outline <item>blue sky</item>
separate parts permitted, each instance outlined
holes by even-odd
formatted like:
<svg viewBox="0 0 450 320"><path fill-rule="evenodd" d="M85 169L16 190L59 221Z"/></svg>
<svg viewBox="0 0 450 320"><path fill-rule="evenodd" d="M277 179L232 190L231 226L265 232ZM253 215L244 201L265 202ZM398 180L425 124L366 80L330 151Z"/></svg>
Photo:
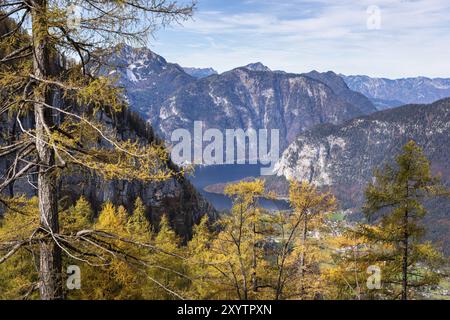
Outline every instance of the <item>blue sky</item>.
<svg viewBox="0 0 450 320"><path fill-rule="evenodd" d="M175 25L159 31L151 41L151 49L165 57L168 61L191 67L212 67L221 72L259 60L272 69L293 72L305 72L313 70L324 71L332 70L338 73L351 74L364 74L372 76L395 78L413 76L450 77L450 0L283 0L198 0L198 5L193 20L180 25Z"/></svg>

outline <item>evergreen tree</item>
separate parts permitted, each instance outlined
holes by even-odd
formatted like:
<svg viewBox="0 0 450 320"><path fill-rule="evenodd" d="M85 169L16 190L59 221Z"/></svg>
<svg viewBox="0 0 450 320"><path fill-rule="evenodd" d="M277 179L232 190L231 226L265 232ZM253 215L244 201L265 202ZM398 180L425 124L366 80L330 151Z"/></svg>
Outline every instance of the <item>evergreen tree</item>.
<svg viewBox="0 0 450 320"><path fill-rule="evenodd" d="M425 201L433 197L441 195L448 195L448 191L440 184L439 179L432 175L430 163L419 146L414 141L410 141L404 146L401 154L396 157L395 165L386 165L383 170L375 170L375 182L369 183L365 193L366 197L366 202L363 209L370 223L374 222L375 226L362 225L356 233L365 238L369 245L370 249L365 257L367 261L382 262L383 285L391 298L400 298L404 300L414 297L414 293L424 287L437 284L442 276L438 271L442 261L442 256L429 242L422 242L425 231L422 221L427 214L425 206Z"/></svg>

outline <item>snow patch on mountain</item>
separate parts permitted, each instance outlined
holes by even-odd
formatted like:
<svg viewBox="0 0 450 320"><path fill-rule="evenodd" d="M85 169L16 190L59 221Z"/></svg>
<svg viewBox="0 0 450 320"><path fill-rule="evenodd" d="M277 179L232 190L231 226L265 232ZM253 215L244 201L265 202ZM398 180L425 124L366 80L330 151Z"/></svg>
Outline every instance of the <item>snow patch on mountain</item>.
<svg viewBox="0 0 450 320"><path fill-rule="evenodd" d="M136 82L138 82L139 81L135 74L134 75L133 71L129 68L126 69L126 74L129 81Z"/></svg>

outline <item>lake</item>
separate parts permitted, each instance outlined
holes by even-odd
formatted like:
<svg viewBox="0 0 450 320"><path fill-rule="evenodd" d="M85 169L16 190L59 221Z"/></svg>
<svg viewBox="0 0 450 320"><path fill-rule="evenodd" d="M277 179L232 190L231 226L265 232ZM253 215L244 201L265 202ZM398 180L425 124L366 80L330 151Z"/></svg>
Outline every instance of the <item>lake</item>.
<svg viewBox="0 0 450 320"><path fill-rule="evenodd" d="M230 198L225 195L207 192L203 189L207 186L214 184L232 182L248 177L260 177L260 165L253 165L247 164L243 165L235 164L233 165L218 165L197 167L194 171L193 175L189 176L189 179L199 192L219 211L228 210L232 208L232 202ZM273 200L261 199L260 203L262 207L268 210L284 210L289 209L289 204L283 200Z"/></svg>

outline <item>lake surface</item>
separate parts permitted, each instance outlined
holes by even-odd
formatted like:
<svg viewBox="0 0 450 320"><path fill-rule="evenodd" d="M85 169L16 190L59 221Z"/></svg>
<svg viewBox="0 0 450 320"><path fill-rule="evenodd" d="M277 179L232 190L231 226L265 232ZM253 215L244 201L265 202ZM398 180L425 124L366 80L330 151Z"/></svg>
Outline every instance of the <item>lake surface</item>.
<svg viewBox="0 0 450 320"><path fill-rule="evenodd" d="M232 202L230 198L224 195L207 192L203 189L207 186L214 184L232 182L248 177L260 177L260 165L251 165L247 164L243 165L236 164L234 165L220 165L197 167L194 172L193 175L189 176L189 179L199 192L219 211L228 210L232 208ZM271 200L261 199L260 202L261 206L269 210L285 210L289 208L289 204L283 200Z"/></svg>

